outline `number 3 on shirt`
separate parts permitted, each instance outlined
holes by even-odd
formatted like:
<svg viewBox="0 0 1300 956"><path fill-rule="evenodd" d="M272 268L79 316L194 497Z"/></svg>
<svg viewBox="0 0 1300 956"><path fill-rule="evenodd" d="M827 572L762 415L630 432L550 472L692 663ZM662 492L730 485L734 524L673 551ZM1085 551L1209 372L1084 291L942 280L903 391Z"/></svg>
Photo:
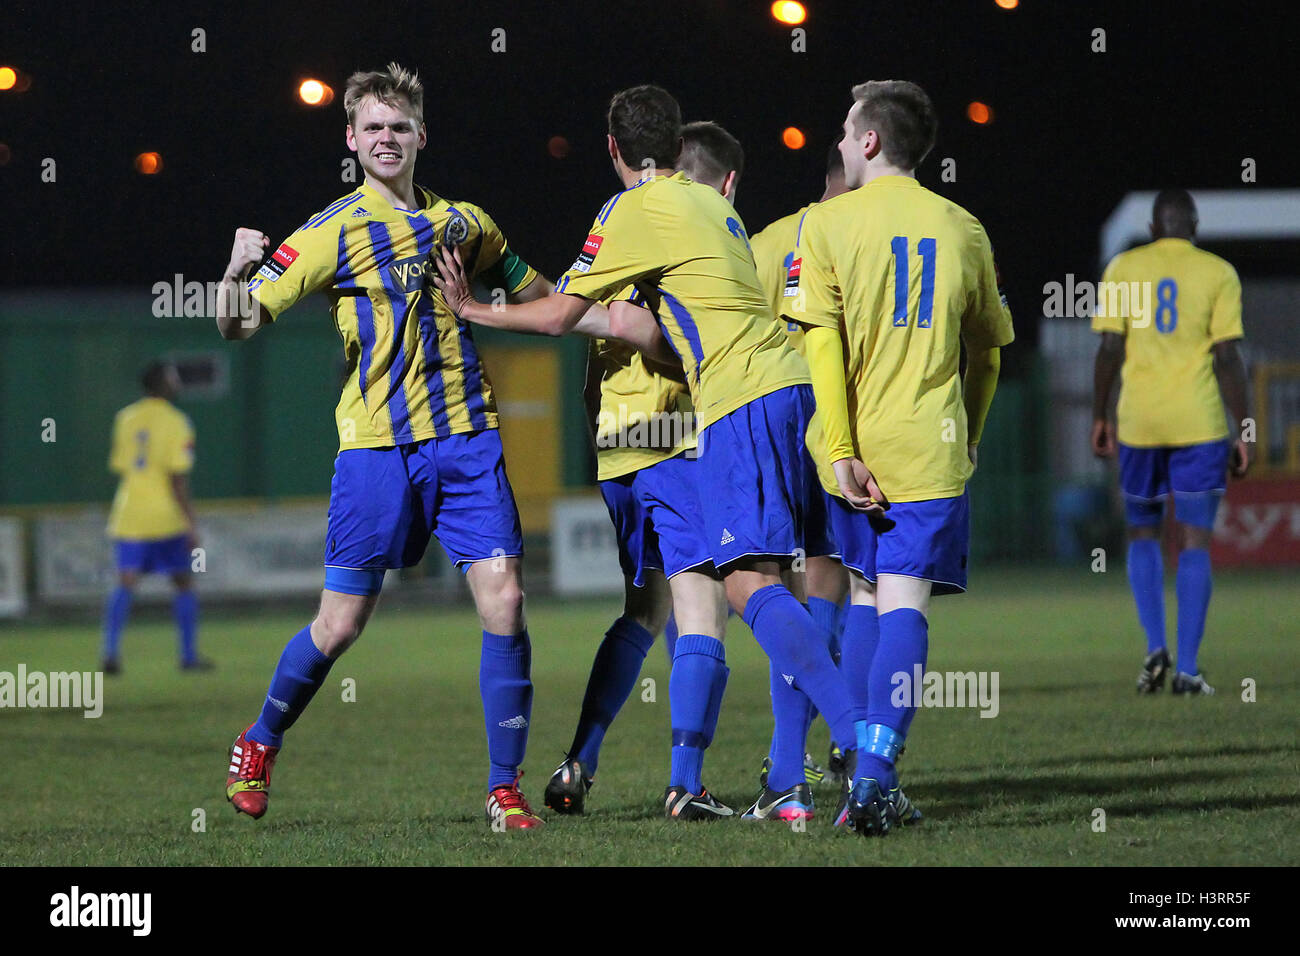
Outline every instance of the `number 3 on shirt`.
<svg viewBox="0 0 1300 956"><path fill-rule="evenodd" d="M917 320L917 328L931 328L932 319L935 275L936 239L923 237L917 244L917 253L922 259L921 287ZM893 317L893 327L906 327L908 323L908 296L909 288L908 237L896 236L890 241L895 263L895 307Z"/></svg>
<svg viewBox="0 0 1300 956"><path fill-rule="evenodd" d="M1170 278L1164 278L1158 283L1156 291L1157 297L1157 306L1154 318L1156 328L1158 332L1166 334L1171 333L1177 327L1178 315L1176 303L1178 289L1176 281Z"/></svg>

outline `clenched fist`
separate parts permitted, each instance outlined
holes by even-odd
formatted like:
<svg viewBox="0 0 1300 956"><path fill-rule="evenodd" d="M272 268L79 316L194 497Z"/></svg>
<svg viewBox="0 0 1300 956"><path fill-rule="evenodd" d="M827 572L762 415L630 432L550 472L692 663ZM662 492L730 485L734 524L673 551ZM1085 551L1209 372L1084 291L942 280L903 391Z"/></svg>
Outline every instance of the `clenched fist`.
<svg viewBox="0 0 1300 956"><path fill-rule="evenodd" d="M229 264L226 271L225 279L241 279L250 267L260 262L270 244L270 239L258 230L246 228L238 228L236 233Z"/></svg>

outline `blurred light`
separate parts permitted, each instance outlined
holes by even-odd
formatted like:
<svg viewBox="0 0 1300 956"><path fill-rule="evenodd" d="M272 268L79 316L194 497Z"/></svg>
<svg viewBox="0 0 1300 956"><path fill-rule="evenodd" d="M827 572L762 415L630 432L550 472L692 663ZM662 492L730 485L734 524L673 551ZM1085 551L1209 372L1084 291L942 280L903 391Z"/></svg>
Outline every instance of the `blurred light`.
<svg viewBox="0 0 1300 956"><path fill-rule="evenodd" d="M145 152L136 156L134 164L136 171L144 175L153 175L159 173L163 167L162 157L156 152Z"/></svg>
<svg viewBox="0 0 1300 956"><path fill-rule="evenodd" d="M31 75L20 70L17 73L17 80L14 89L18 93L26 92L32 86L32 79Z"/></svg>
<svg viewBox="0 0 1300 956"><path fill-rule="evenodd" d="M798 25L806 20L806 11L802 3L791 0L778 0L772 4L771 11L774 18L780 22L789 25Z"/></svg>
<svg viewBox="0 0 1300 956"><path fill-rule="evenodd" d="M16 86L18 79L17 71L13 68L8 66L4 66L0 68L0 91L6 91L12 89Z"/></svg>
<svg viewBox="0 0 1300 956"><path fill-rule="evenodd" d="M0 166L7 165L11 158L11 152L9 147L5 143L0 143Z"/></svg>
<svg viewBox="0 0 1300 956"><path fill-rule="evenodd" d="M548 141L547 151L554 159L564 159L571 153L571 147L569 141L564 136L554 135Z"/></svg>
<svg viewBox="0 0 1300 956"><path fill-rule="evenodd" d="M987 105L978 101L972 101L967 108L967 116L973 122L979 125L986 125L993 121L993 110Z"/></svg>
<svg viewBox="0 0 1300 956"><path fill-rule="evenodd" d="M1018 7L1019 0L995 0L996 5L1000 8L1006 10L1012 10Z"/></svg>
<svg viewBox="0 0 1300 956"><path fill-rule="evenodd" d="M803 148L806 142L806 138L803 132L795 127L787 127L782 134L782 142L788 149L797 150Z"/></svg>
<svg viewBox="0 0 1300 956"><path fill-rule="evenodd" d="M298 96L303 103L312 107L328 105L334 99L334 93L331 87L315 79L309 79L302 82L298 89Z"/></svg>

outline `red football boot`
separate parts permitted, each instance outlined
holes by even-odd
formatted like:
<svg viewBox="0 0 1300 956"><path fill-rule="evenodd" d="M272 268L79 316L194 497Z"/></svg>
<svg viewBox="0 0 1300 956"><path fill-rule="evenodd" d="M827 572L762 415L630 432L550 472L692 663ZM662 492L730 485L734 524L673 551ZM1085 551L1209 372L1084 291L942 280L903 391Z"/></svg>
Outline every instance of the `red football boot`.
<svg viewBox="0 0 1300 956"><path fill-rule="evenodd" d="M245 732L241 733L232 746L226 792L236 811L244 813L255 819L264 815L268 806L271 771L280 748L267 746L246 737L251 725Z"/></svg>
<svg viewBox="0 0 1300 956"><path fill-rule="evenodd" d="M518 786L519 780L524 774L520 771L512 784L497 787L488 794L485 810L488 819L495 830L523 830L541 828L544 824L543 819L534 813Z"/></svg>

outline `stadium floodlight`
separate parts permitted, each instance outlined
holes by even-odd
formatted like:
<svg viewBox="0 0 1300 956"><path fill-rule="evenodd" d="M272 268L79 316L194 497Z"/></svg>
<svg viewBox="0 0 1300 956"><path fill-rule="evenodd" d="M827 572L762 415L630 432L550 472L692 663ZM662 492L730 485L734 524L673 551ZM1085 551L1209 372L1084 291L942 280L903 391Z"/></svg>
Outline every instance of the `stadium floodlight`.
<svg viewBox="0 0 1300 956"><path fill-rule="evenodd" d="M18 74L17 70L9 66L0 66L0 91L6 91L16 88L18 81Z"/></svg>
<svg viewBox="0 0 1300 956"><path fill-rule="evenodd" d="M312 107L318 107L327 105L333 101L334 91L330 86L316 79L309 78L303 81L298 88L298 96L301 102Z"/></svg>
<svg viewBox="0 0 1300 956"><path fill-rule="evenodd" d="M1017 8L1019 4L1019 0L995 0L996 5L1003 10L1013 10Z"/></svg>
<svg viewBox="0 0 1300 956"><path fill-rule="evenodd" d="M978 125L985 125L989 124L993 121L994 115L992 108L983 102L977 101L972 101L968 106L966 112L969 119L974 123Z"/></svg>
<svg viewBox="0 0 1300 956"><path fill-rule="evenodd" d="M791 126L782 131L782 141L785 146L792 150L797 150L802 149L806 142L805 134L795 126Z"/></svg>
<svg viewBox="0 0 1300 956"><path fill-rule="evenodd" d="M156 152L151 151L141 153L136 156L134 163L136 171L144 175L154 175L162 171L163 165L162 157Z"/></svg>
<svg viewBox="0 0 1300 956"><path fill-rule="evenodd" d="M802 3L791 0L778 0L772 4L771 11L772 15L777 21L791 26L803 23L806 18L806 10Z"/></svg>

